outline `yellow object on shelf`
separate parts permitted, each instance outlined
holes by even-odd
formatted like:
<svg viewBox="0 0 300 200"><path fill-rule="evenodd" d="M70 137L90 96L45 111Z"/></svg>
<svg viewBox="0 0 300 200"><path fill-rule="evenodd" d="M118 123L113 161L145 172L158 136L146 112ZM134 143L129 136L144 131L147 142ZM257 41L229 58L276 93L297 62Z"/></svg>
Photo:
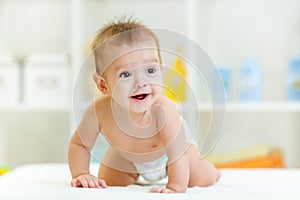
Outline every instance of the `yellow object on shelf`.
<svg viewBox="0 0 300 200"><path fill-rule="evenodd" d="M164 94L169 98L175 101L180 102L186 101L186 77L187 75L185 65L183 60L177 56L174 61L173 67L168 71L165 77L165 85Z"/></svg>
<svg viewBox="0 0 300 200"><path fill-rule="evenodd" d="M8 172L9 172L9 167L5 166L0 166L0 175L4 174Z"/></svg>

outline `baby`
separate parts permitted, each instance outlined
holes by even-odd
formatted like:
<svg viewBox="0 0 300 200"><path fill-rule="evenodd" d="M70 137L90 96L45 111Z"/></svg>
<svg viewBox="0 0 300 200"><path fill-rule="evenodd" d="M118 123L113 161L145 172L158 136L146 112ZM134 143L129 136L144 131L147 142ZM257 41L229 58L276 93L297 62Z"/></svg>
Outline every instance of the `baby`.
<svg viewBox="0 0 300 200"><path fill-rule="evenodd" d="M95 58L96 72L93 77L98 89L103 94L99 97L88 107L69 144L68 161L72 176L71 186L75 187L94 188L112 186L124 186L136 183L139 175L150 182L155 182L168 176L168 181L166 187L151 188L150 192L161 193L182 193L186 192L187 187L212 185L219 179L220 173L211 163L201 158L197 148L190 138L187 127L182 119L174 102L166 97L162 93L163 86L162 81L162 63L158 41L152 31L134 20L130 19L109 24L100 30L93 42L93 50ZM109 143L109 145L99 169L98 178L89 173L90 152L100 131Z"/></svg>

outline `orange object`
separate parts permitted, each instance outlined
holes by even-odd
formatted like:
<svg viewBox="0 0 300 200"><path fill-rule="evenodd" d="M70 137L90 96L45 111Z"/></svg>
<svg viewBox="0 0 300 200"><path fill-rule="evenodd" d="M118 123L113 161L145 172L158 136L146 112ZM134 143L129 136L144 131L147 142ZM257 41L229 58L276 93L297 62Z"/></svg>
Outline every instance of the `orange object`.
<svg viewBox="0 0 300 200"><path fill-rule="evenodd" d="M277 147L268 147L265 146L261 147L255 147L234 152L230 153L223 153L218 155L218 154L208 156L207 159L211 162L218 168L281 168L285 167L284 160L284 158L281 150Z"/></svg>
<svg viewBox="0 0 300 200"><path fill-rule="evenodd" d="M262 156L264 157L260 157L247 160L243 160L235 162L219 164L216 164L216 167L219 168L281 168L285 167L283 160L281 157L282 156Z"/></svg>

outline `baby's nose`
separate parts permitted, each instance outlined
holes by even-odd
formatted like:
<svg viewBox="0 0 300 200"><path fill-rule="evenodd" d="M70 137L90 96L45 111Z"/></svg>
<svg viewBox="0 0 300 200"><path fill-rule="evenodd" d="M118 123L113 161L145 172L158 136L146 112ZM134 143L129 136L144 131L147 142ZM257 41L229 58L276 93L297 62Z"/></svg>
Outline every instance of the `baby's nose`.
<svg viewBox="0 0 300 200"><path fill-rule="evenodd" d="M141 75L137 75L135 81L136 88L137 87L143 87L147 85L145 77Z"/></svg>

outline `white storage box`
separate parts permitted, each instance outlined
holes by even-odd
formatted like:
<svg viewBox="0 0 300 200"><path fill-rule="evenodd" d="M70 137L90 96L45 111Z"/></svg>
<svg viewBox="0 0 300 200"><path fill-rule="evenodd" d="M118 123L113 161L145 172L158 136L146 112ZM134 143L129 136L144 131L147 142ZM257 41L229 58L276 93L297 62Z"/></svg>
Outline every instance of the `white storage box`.
<svg viewBox="0 0 300 200"><path fill-rule="evenodd" d="M15 61L13 57L9 56L0 55L0 106L13 105L17 104L19 100L20 90L20 71L19 66Z"/></svg>
<svg viewBox="0 0 300 200"><path fill-rule="evenodd" d="M46 106L51 105L51 106L55 105L60 106L68 104L70 98L69 77L69 64L67 55L50 55L33 55L29 56L24 67L24 102L28 105L41 105Z"/></svg>

